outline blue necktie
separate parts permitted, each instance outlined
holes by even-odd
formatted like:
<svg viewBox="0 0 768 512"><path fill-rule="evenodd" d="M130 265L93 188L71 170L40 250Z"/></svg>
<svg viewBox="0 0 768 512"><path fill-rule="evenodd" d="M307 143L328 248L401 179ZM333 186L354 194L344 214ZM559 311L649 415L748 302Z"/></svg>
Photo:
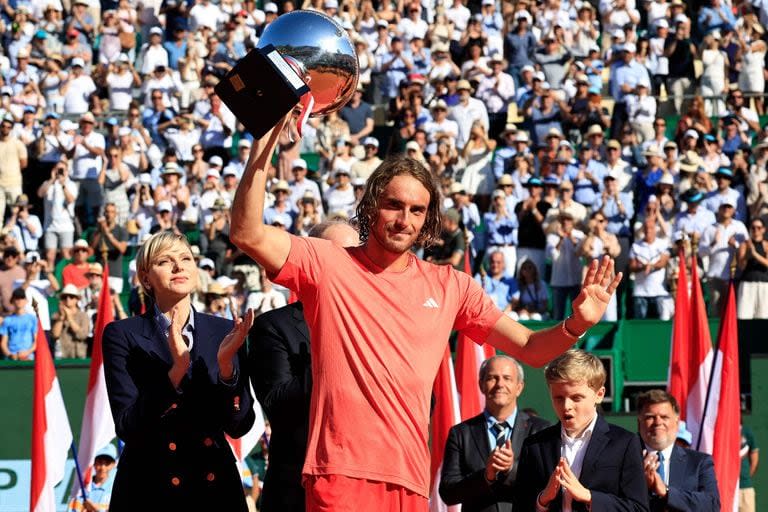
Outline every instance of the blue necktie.
<svg viewBox="0 0 768 512"><path fill-rule="evenodd" d="M657 454L659 465L657 469L657 473L661 476L662 481L665 481L664 455L661 451L658 451Z"/></svg>

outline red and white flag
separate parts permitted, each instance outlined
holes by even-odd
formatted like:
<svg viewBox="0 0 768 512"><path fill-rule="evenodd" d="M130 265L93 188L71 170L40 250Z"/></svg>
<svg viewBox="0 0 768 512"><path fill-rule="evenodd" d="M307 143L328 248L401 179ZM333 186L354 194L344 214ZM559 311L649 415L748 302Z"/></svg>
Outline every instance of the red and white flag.
<svg viewBox="0 0 768 512"><path fill-rule="evenodd" d="M446 343L446 349L433 386L433 391L435 399L435 406L432 414L431 425L431 481L429 505L430 512L458 512L462 509L460 505L449 506L444 503L439 495L439 488L445 447L450 428L460 422L460 417L457 394L450 349Z"/></svg>
<svg viewBox="0 0 768 512"><path fill-rule="evenodd" d="M249 431L241 437L236 439L227 435L226 438L235 456L241 475L246 467L244 460L256 446L266 429L266 424L262 409L258 401L254 400L255 422ZM249 384L252 396L255 396L250 381Z"/></svg>
<svg viewBox="0 0 768 512"><path fill-rule="evenodd" d="M33 406L32 425L30 510L34 512L54 512L57 508L54 492L54 487L62 480L68 453L72 443L73 437L53 361L41 323L38 318L34 368Z"/></svg>
<svg viewBox="0 0 768 512"><path fill-rule="evenodd" d="M688 392L685 402L685 419L687 427L693 438L692 448L707 453L712 453L713 429L702 422L707 393L712 370L712 366L714 355L705 304L699 279L695 255L693 255L692 274L692 289L690 305L690 330L688 342Z"/></svg>
<svg viewBox="0 0 768 512"><path fill-rule="evenodd" d="M114 312L108 278L108 273L105 268L102 280L102 286L99 298L97 314L95 323L91 362L81 430L79 439L78 456L79 466L82 470L84 483L87 487L91 480L93 460L97 452L112 441L116 436L114 422L109 404L104 373L102 344L104 328L114 320ZM79 481L75 479L71 491L71 497L78 496L81 492Z"/></svg>
<svg viewBox="0 0 768 512"><path fill-rule="evenodd" d="M719 330L715 368L713 372L711 390L707 405L707 412L704 424L715 431L712 451L721 503L721 510L729 512L738 510L738 496L741 459L736 455L740 449L741 436L740 413L740 392L738 339L734 285L730 282L727 300Z"/></svg>
<svg viewBox="0 0 768 512"><path fill-rule="evenodd" d="M668 383L668 392L675 397L681 410L681 419L686 421L686 406L689 387L689 372L688 355L690 324L690 301L684 250L680 248L679 255L679 264L675 302L675 312L673 326Z"/></svg>
<svg viewBox="0 0 768 512"><path fill-rule="evenodd" d="M485 404L485 399L479 388L478 381L479 369L482 362L495 354L495 348L488 344L479 345L460 332L457 339L456 356L456 386L459 397L461 422L479 414L483 411ZM471 275L469 252L467 249L464 259L464 272Z"/></svg>

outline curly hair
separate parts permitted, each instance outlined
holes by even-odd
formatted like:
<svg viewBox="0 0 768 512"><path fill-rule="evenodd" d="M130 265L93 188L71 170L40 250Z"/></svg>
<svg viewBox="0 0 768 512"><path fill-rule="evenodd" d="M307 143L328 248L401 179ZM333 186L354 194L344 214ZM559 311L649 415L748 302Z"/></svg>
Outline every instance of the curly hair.
<svg viewBox="0 0 768 512"><path fill-rule="evenodd" d="M394 177L403 175L415 178L426 188L430 195L426 218L416 242L425 247L432 245L439 237L441 233L441 218L440 214L441 194L438 186L430 172L417 160L400 155L388 158L378 167L368 179L364 194L356 210L356 215L354 219L359 229L360 239L363 244L367 242L370 234L370 226L377 220L379 209L379 200L384 190Z"/></svg>

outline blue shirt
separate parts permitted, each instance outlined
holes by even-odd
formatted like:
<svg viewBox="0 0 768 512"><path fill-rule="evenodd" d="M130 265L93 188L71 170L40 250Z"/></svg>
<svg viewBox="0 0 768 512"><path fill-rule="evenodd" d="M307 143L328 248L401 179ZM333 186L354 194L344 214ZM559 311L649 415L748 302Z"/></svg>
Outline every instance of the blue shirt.
<svg viewBox="0 0 768 512"><path fill-rule="evenodd" d="M497 219L497 214L493 212L485 213L484 218L487 234L487 245L515 245L517 241L516 230L518 226L518 221L516 215L512 212L515 210L510 210L507 217Z"/></svg>
<svg viewBox="0 0 768 512"><path fill-rule="evenodd" d="M655 193L657 184L660 180L664 171L660 168L651 171L645 176L642 171L638 171L635 176L635 190L638 200L637 207L638 211L644 210L650 196Z"/></svg>
<svg viewBox="0 0 768 512"><path fill-rule="evenodd" d="M176 41L167 41L163 43L163 47L165 48L168 53L168 59L170 69L178 70L178 62L180 58L184 57L187 49L187 44L186 40L183 40L181 46L177 46Z"/></svg>
<svg viewBox="0 0 768 512"><path fill-rule="evenodd" d="M634 60L627 64L623 62L614 65L611 70L610 91L611 96L617 101L623 101L626 93L622 91L621 86L627 83L633 90L641 80L650 81L648 75L647 69L641 64Z"/></svg>
<svg viewBox="0 0 768 512"><path fill-rule="evenodd" d="M725 5L721 4L719 10L715 9L711 6L705 6L700 9L697 21L702 34L705 35L715 30L722 30L734 31L736 24L736 19L732 11Z"/></svg>
<svg viewBox="0 0 768 512"><path fill-rule="evenodd" d="M483 289L490 297L498 308L503 310L509 303L512 295L517 291L516 281L514 279L502 277L501 279L495 279L488 275L483 278L480 274L475 274L474 280L480 284Z"/></svg>
<svg viewBox="0 0 768 512"><path fill-rule="evenodd" d="M186 323L182 329L182 335L187 339L190 352L193 346L194 334L195 327L194 322L195 310L191 306L189 317ZM170 331L171 322L158 308L157 303L154 306L154 318L163 333L167 339Z"/></svg>
<svg viewBox="0 0 768 512"><path fill-rule="evenodd" d="M630 234L629 222L634 213L631 195L625 193L619 193L619 197L625 212L622 214L616 201L613 197L608 197L604 209L602 202L602 197L598 197L593 210L598 210L602 208L603 213L607 220L606 231L607 231L619 237L628 237Z"/></svg>
<svg viewBox="0 0 768 512"><path fill-rule="evenodd" d="M106 511L110 503L116 472L116 467L109 472L107 479L100 485L91 481L86 490L86 495L87 499L95 504L97 509ZM77 497L71 500L68 508L68 512L79 512L83 510L82 501L82 493L78 493Z"/></svg>
<svg viewBox="0 0 768 512"><path fill-rule="evenodd" d="M35 315L30 313L24 313L20 315L16 314L12 314L6 317L0 327L0 335L8 336L8 350L14 354L31 348L34 343L37 327L37 320Z"/></svg>
<svg viewBox="0 0 768 512"><path fill-rule="evenodd" d="M490 415L486 409L483 413L485 417L487 426L487 433L488 433L491 450L495 449L496 443L496 434L493 427L496 423L500 423L497 419ZM505 436L505 442L511 438L513 428L515 423L518 411L516 407L513 412L506 420L508 427Z"/></svg>
<svg viewBox="0 0 768 512"><path fill-rule="evenodd" d="M498 149L495 153L493 163L493 171L495 176L497 180L505 173L505 169L507 164L507 160L508 160L518 153L515 148L507 146Z"/></svg>
<svg viewBox="0 0 768 512"><path fill-rule="evenodd" d="M569 165L566 170L566 175L573 184L574 188L574 200L588 207L592 206L598 199L597 193L602 190L603 179L607 171L606 167L601 163L591 158L587 163L586 168L596 179L598 183L594 183L590 180L586 178L579 180L576 179L579 172L580 162Z"/></svg>

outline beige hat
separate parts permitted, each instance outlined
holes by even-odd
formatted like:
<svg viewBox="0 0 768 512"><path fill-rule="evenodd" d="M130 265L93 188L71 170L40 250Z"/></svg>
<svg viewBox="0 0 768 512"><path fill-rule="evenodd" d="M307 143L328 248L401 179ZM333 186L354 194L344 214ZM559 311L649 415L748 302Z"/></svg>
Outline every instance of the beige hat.
<svg viewBox="0 0 768 512"><path fill-rule="evenodd" d="M464 90L468 90L471 91L472 89L471 85L468 80L463 79L458 81L457 88L458 91Z"/></svg>
<svg viewBox="0 0 768 512"><path fill-rule="evenodd" d="M609 140L606 146L609 148L612 148L621 149L621 145L618 140L612 139L610 140Z"/></svg>
<svg viewBox="0 0 768 512"><path fill-rule="evenodd" d="M512 185L514 185L514 182L512 178L509 174L504 174L498 179L497 184L497 186Z"/></svg>
<svg viewBox="0 0 768 512"><path fill-rule="evenodd" d="M79 298L81 297L81 293L79 289L73 284L66 284L62 289L60 293L60 297L73 296Z"/></svg>
<svg viewBox="0 0 768 512"><path fill-rule="evenodd" d="M82 122L87 122L93 124L97 123L94 114L90 112L86 112L80 117L79 121Z"/></svg>
<svg viewBox="0 0 768 512"><path fill-rule="evenodd" d="M456 194L466 194L464 186L460 183L453 183L450 188L449 190L449 194L451 195Z"/></svg>
<svg viewBox="0 0 768 512"><path fill-rule="evenodd" d="M600 125L594 124L589 127L587 132L587 136L597 135L597 134L601 135L605 134L603 129Z"/></svg>
<svg viewBox="0 0 768 512"><path fill-rule="evenodd" d="M101 276L103 273L103 266L99 263L91 263L87 272L86 271L86 275L97 275Z"/></svg>
<svg viewBox="0 0 768 512"><path fill-rule="evenodd" d="M405 148L407 152L407 150L412 150L421 151L421 147L419 146L418 142L414 141L410 141L406 144Z"/></svg>
<svg viewBox="0 0 768 512"><path fill-rule="evenodd" d="M272 186L270 190L271 193L274 193L280 190L290 193L290 187L287 181L285 180L280 180Z"/></svg>
<svg viewBox="0 0 768 512"><path fill-rule="evenodd" d="M207 291L206 289L206 294L213 295L222 296L226 295L225 291L222 285L216 282L213 282L208 285Z"/></svg>

